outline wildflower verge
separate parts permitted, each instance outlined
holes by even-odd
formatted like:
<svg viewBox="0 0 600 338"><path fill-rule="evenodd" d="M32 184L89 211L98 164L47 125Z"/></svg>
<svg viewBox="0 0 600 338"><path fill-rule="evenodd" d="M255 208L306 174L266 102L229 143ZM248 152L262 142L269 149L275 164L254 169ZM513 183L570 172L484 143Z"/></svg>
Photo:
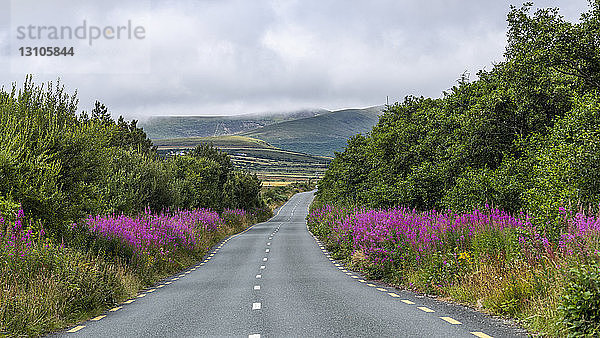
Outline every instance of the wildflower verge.
<svg viewBox="0 0 600 338"><path fill-rule="evenodd" d="M554 335L598 333L597 319L600 315L598 305L600 280L597 275L588 273L598 260L600 245L600 218L587 216L582 213L568 215L562 210L564 231L558 241L551 241L531 223L525 214L513 215L491 208L461 214L434 211L421 213L401 208L382 210L348 209L326 205L320 208L313 208L308 217L309 229L324 242L334 258L344 260L353 268L361 271L369 277L417 291L448 298L493 314L517 319L528 329Z"/></svg>
<svg viewBox="0 0 600 338"><path fill-rule="evenodd" d="M72 226L64 239L68 245L53 242L46 237L38 223L26 221L21 210L12 222L0 218L0 319L0 335L19 336L35 336L57 330L100 313L106 309L135 295L139 290L200 260L211 247L226 237L241 231L258 220L255 215L240 209L226 209L221 215L208 209L184 210L156 214L147 210L134 218L121 215L91 216Z"/></svg>

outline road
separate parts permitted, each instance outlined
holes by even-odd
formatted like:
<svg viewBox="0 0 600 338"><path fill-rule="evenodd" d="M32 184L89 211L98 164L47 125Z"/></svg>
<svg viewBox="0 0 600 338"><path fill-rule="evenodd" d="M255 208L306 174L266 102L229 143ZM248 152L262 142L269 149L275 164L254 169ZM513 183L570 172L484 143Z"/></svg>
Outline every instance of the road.
<svg viewBox="0 0 600 338"><path fill-rule="evenodd" d="M90 321L78 325L56 335L67 337L83 336L88 337L190 337L211 336L274 337L289 336L322 337L344 336L349 337L515 337L522 333L478 312L367 281L358 274L346 270L327 255L306 228L307 209L314 196L312 192L295 195L269 222L258 224L246 231L225 241L212 251L204 262L160 283L153 288L142 292L135 298Z"/></svg>

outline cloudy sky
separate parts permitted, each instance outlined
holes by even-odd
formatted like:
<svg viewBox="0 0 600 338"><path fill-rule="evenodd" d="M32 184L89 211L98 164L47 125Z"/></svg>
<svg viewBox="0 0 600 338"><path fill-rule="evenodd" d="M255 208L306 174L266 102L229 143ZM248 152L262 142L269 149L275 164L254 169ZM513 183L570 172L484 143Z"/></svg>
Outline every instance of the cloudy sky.
<svg viewBox="0 0 600 338"><path fill-rule="evenodd" d="M141 119L155 115L227 115L312 108L338 109L384 104L387 95L393 103L410 94L438 97L442 91L450 88L464 71L473 73L482 68L490 69L493 63L501 61L506 41L506 17L510 4L520 5L521 1L505 0L273 0L162 0L128 1L0 0L0 87L23 81L25 74L33 74L37 82L60 79L71 93L77 89L81 110L89 110L96 99L105 103L115 115ZM587 0L536 0L536 5L542 7L560 7L563 15L573 21L588 7ZM43 46L74 47L75 56L21 56L20 47ZM49 28L40 32L38 27L82 27L84 22L86 35L83 39L51 36ZM92 40L92 25L107 35ZM34 26L32 35L22 36L29 26ZM138 38L130 36L136 27L140 27ZM119 26L123 27L120 37L114 38Z"/></svg>

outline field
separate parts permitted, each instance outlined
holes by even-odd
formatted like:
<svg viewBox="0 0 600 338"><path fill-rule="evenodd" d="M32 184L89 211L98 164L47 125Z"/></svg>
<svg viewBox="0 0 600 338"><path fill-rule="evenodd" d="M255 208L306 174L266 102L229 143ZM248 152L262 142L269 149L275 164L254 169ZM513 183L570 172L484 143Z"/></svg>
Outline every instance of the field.
<svg viewBox="0 0 600 338"><path fill-rule="evenodd" d="M218 136L216 137L196 137L159 140L153 140L161 155L171 155L191 149L200 144L212 144L229 155L233 162L236 169L247 171L254 173L262 180L264 186L278 186L285 185L295 182L302 182L321 178L331 159L327 157L310 155L277 148L261 140L243 136Z"/></svg>

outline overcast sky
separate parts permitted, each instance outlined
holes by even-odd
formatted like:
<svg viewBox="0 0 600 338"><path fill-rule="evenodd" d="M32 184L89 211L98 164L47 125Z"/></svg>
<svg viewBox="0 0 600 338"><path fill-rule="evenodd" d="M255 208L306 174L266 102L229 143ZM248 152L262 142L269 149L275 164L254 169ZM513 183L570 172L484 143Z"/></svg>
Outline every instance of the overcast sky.
<svg viewBox="0 0 600 338"><path fill-rule="evenodd" d="M60 78L70 92L78 90L81 110L89 110L96 99L105 103L114 115L140 119L154 115L227 115L312 108L337 109L385 104L387 95L393 103L410 94L439 97L442 91L451 87L464 71L473 73L482 68L490 69L493 63L501 61L506 41L506 15L511 3L519 5L521 1L477 0L324 0L268 1L257 0L131 1L0 0L0 86L23 81L26 73L33 73L37 82ZM76 27L84 22L102 28L130 24L143 28L143 38L133 39L87 41L18 39L18 26L47 25ZM75 56L41 57L22 57L17 48L36 45L74 46ZM588 8L587 0L537 0L535 5L543 7L560 7L562 14L572 21Z"/></svg>

